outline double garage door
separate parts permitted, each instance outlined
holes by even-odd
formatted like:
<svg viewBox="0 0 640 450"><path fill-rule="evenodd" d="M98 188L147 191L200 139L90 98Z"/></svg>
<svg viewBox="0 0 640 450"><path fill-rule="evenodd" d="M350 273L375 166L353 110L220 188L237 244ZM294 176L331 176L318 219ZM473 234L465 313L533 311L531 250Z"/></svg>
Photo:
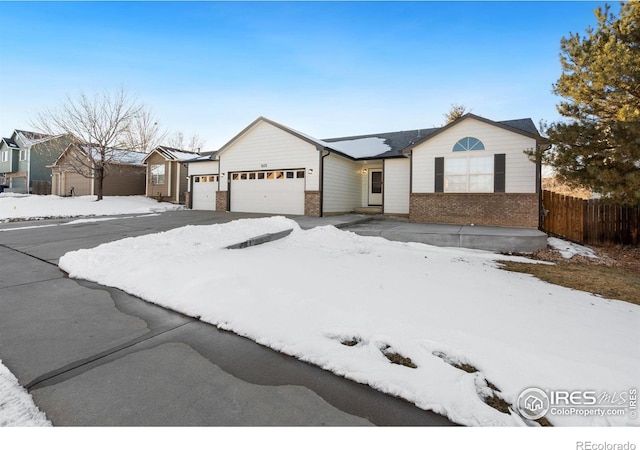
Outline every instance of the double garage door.
<svg viewBox="0 0 640 450"><path fill-rule="evenodd" d="M277 170L230 173L230 210L236 212L247 212L280 214L304 215L305 169L287 169L285 170Z"/></svg>

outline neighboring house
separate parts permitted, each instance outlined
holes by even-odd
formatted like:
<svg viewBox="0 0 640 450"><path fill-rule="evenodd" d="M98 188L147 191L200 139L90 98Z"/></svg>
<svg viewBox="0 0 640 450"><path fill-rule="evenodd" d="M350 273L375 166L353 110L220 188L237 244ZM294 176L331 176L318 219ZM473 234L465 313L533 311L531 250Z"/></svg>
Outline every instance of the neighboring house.
<svg viewBox="0 0 640 450"><path fill-rule="evenodd" d="M147 154L143 162L147 166L146 173L146 196L155 198L162 201L166 201L178 204L185 204L185 194L188 190L187 173L184 162L196 158L199 154L164 146L159 146Z"/></svg>
<svg viewBox="0 0 640 450"><path fill-rule="evenodd" d="M96 195L96 181L93 177L92 161L97 159L97 150L89 147L71 143L50 168L52 175L52 194L62 196ZM103 181L103 196L145 195L145 167L142 161L147 154L128 150L116 149L110 149L109 154L111 160L105 163L105 175ZM93 159L89 156L93 154Z"/></svg>
<svg viewBox="0 0 640 450"><path fill-rule="evenodd" d="M546 144L530 119L495 122L470 113L444 127L319 140L262 117L258 118L221 148L211 159L206 170L194 169L205 163L201 160L188 163L192 189L192 203L201 207L201 186L195 188L195 178L207 172L208 196L215 186L215 206L207 203L214 210L318 216L356 212L369 212L406 216L412 221L421 222L529 227L537 229L539 213L539 165L531 161L525 152Z"/></svg>
<svg viewBox="0 0 640 450"><path fill-rule="evenodd" d="M50 194L51 180L51 172L48 167L52 164L72 141L71 137L67 135L53 136L22 130L15 130L9 138L1 138L0 143L0 184L8 186L10 191L24 193L33 192L43 194Z"/></svg>

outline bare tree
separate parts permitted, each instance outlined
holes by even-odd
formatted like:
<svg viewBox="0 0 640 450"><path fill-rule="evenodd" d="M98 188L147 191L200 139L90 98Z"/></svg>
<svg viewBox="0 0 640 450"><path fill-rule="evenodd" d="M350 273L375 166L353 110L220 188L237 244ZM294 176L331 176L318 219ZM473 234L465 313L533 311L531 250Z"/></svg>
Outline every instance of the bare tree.
<svg viewBox="0 0 640 450"><path fill-rule="evenodd" d="M37 115L32 125L42 132L53 135L68 134L75 136L79 145L70 160L68 169L88 178L93 178L96 183L95 189L98 201L103 198L103 182L105 175L105 168L111 163L122 163L128 152L122 152L123 148L144 149L155 137L153 129L149 126L152 122L148 108L138 103L124 88L112 93L104 92L89 96L83 93L76 98L67 96L66 101L54 109L48 109Z"/></svg>
<svg viewBox="0 0 640 450"><path fill-rule="evenodd" d="M451 108L444 116L446 121L445 124L446 125L460 118L472 110L468 110L466 106L462 105L455 104L451 104Z"/></svg>
<svg viewBox="0 0 640 450"><path fill-rule="evenodd" d="M167 146L178 149L185 150L196 153L200 153L201 149L205 146L205 141L200 138L198 134L193 134L190 138L186 138L182 131L177 131L170 135L166 140Z"/></svg>
<svg viewBox="0 0 640 450"><path fill-rule="evenodd" d="M125 134L126 143L125 148L141 152L148 153L157 147L167 137L167 131L161 129L157 120L150 109L143 107L139 113L133 117Z"/></svg>

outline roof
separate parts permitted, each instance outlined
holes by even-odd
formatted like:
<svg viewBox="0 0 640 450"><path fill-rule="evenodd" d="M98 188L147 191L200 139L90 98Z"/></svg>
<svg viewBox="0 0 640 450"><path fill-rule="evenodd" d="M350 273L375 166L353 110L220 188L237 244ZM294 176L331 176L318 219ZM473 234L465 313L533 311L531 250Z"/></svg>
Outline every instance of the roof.
<svg viewBox="0 0 640 450"><path fill-rule="evenodd" d="M328 144L355 158L386 158L402 155L402 150L431 133L437 130L437 128L431 128L429 129L422 129L364 135L325 139L322 140ZM367 144L372 144L368 152L366 149Z"/></svg>
<svg viewBox="0 0 640 450"><path fill-rule="evenodd" d="M468 113L442 127L437 129L432 133L415 142L415 145L420 144L433 137L445 131L463 121L471 118L500 128L526 136L534 139L539 143L546 142L546 139L539 134L533 122L530 118L501 121L496 122L486 118L469 113ZM407 148L402 152L406 153L411 149Z"/></svg>
<svg viewBox="0 0 640 450"><path fill-rule="evenodd" d="M143 161L146 155L145 153L130 150L113 148L109 148L107 157L105 162L112 164L143 165ZM69 150L72 147L80 148L84 153L90 154L92 159L96 160L99 156L99 149L95 147L83 146L77 146L77 144L70 144L60 155L52 165L55 166Z"/></svg>
<svg viewBox="0 0 640 450"><path fill-rule="evenodd" d="M10 138L3 137L2 139L8 147L13 148L19 148L18 144L12 139Z"/></svg>
<svg viewBox="0 0 640 450"><path fill-rule="evenodd" d="M27 146L53 138L54 136L36 132L31 131L19 130L14 130L14 134L19 136L24 143Z"/></svg>
<svg viewBox="0 0 640 450"><path fill-rule="evenodd" d="M143 160L147 157L145 153L130 150L113 148L109 148L106 162L114 164L143 165ZM90 154L95 161L99 155L99 149L94 147L82 146L82 150Z"/></svg>
<svg viewBox="0 0 640 450"><path fill-rule="evenodd" d="M448 125L444 127L419 129L414 130L373 134L345 137L323 139L327 144L357 159L367 159L388 158L401 156L404 150L416 143L426 140L433 134L435 134L448 127ZM533 122L529 117L525 119L520 119L494 122L497 124L535 135L539 134ZM470 117L488 120L474 115L469 115ZM383 146L386 145L386 151Z"/></svg>
<svg viewBox="0 0 640 450"><path fill-rule="evenodd" d="M216 160L218 152L219 151L210 151L206 152L203 152L196 157L188 160L183 160L182 162L188 163L203 162L212 161Z"/></svg>
<svg viewBox="0 0 640 450"><path fill-rule="evenodd" d="M190 160L196 158L199 154L197 153L174 148L165 146L159 146L147 154L143 160L143 164L147 158L151 156L154 152L159 154L167 160L172 161L185 161Z"/></svg>
<svg viewBox="0 0 640 450"><path fill-rule="evenodd" d="M501 121L494 121L468 113L455 121L438 128L428 128L412 130L322 139L317 139L264 117L259 117L219 149L219 153L224 151L259 122L266 122L322 149L338 153L351 159L360 160L401 157L405 155L411 146L418 144L448 129L461 121L471 118L533 138L539 141L543 140L533 122L530 118ZM195 159L187 162L195 162L200 159Z"/></svg>

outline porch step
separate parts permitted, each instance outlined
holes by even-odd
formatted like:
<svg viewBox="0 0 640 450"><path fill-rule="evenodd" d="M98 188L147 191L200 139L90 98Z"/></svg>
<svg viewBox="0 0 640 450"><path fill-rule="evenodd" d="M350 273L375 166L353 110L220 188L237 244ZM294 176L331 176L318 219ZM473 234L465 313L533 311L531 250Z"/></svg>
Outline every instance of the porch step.
<svg viewBox="0 0 640 450"><path fill-rule="evenodd" d="M357 214L369 214L373 215L378 214L382 214L382 207L378 206L369 206L367 207L362 207L354 208L353 212Z"/></svg>

